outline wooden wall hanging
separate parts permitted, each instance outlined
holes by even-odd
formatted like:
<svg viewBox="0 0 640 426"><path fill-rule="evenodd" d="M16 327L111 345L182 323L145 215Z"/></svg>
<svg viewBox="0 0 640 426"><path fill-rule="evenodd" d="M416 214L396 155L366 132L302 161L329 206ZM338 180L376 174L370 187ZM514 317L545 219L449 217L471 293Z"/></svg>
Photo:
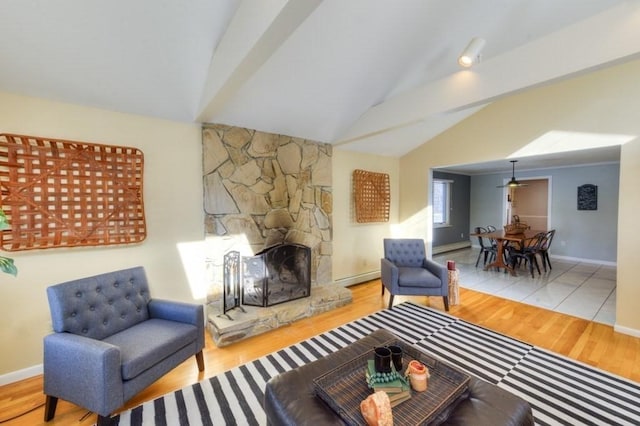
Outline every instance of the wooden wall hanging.
<svg viewBox="0 0 640 426"><path fill-rule="evenodd" d="M359 223L374 222L387 222L389 219L390 201L390 192L389 175L384 173L379 173L360 170L354 170L353 175L354 193L356 220Z"/></svg>
<svg viewBox="0 0 640 426"><path fill-rule="evenodd" d="M47 138L9 134L0 134L0 174L1 206L8 218L11 228L0 233L2 250L13 251L62 247L95 246L135 243L141 242L147 236L143 203L143 153L136 148L104 145Z"/></svg>

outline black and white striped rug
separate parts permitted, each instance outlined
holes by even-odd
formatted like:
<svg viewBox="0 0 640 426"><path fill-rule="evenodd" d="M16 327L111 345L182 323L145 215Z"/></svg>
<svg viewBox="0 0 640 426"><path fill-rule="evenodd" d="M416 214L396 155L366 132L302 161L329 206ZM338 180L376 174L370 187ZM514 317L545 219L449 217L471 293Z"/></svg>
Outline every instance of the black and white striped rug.
<svg viewBox="0 0 640 426"><path fill-rule="evenodd" d="M266 383L271 377L322 357L345 346L379 328L384 328L425 351L442 358L471 374L497 385L527 400L532 404L536 423L543 425L606 425L640 425L640 384L585 365L426 307L406 302L387 310L383 310L258 359L120 414L118 425L216 425L227 424L250 425L266 425L266 420L262 405L263 393Z"/></svg>

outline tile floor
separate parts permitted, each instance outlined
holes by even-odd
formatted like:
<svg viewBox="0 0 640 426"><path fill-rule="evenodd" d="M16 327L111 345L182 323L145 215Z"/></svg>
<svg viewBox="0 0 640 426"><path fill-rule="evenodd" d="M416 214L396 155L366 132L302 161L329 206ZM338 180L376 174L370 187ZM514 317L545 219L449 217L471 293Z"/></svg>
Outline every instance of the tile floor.
<svg viewBox="0 0 640 426"><path fill-rule="evenodd" d="M433 259L445 265L447 260L454 260L459 271L459 282L462 287L537 306L601 323L611 325L615 324L616 270L615 266L564 261L551 258L552 270L545 273L541 266L541 275L534 269L535 278L532 278L526 267L521 267L516 277L497 270L483 271L482 260L476 269L475 264L480 248L470 248L433 255Z"/></svg>

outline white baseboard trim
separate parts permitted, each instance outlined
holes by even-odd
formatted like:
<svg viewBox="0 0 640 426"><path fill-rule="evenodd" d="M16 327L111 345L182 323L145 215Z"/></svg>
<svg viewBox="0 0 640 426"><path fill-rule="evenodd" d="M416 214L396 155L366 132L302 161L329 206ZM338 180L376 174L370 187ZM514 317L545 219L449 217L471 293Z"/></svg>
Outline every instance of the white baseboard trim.
<svg viewBox="0 0 640 426"><path fill-rule="evenodd" d="M635 337L640 337L640 330L630 328L622 326L615 324L614 327L614 331L623 334L629 335Z"/></svg>
<svg viewBox="0 0 640 426"><path fill-rule="evenodd" d="M43 374L43 364L37 365L20 370L8 373L0 376L0 386L2 386L19 381Z"/></svg>
<svg viewBox="0 0 640 426"><path fill-rule="evenodd" d="M378 270L347 277L338 279L333 282L336 284L345 287L369 281L380 278L380 271Z"/></svg>
<svg viewBox="0 0 640 426"><path fill-rule="evenodd" d="M610 266L617 266L617 262L608 261L593 259L578 258L574 257L554 255L550 253L550 258L552 259L563 260L571 262L575 262L595 264Z"/></svg>
<svg viewBox="0 0 640 426"><path fill-rule="evenodd" d="M461 242L453 243L439 246L435 247L432 247L432 254L437 254L455 250L471 247L471 242L469 241L463 241Z"/></svg>
<svg viewBox="0 0 640 426"><path fill-rule="evenodd" d="M555 255L550 252L550 258L553 260L562 260L570 262L583 263L596 264L601 265L612 266L616 267L618 262L606 261L602 260L581 258L568 256ZM471 247L476 249L480 249L480 246L477 244L472 244Z"/></svg>

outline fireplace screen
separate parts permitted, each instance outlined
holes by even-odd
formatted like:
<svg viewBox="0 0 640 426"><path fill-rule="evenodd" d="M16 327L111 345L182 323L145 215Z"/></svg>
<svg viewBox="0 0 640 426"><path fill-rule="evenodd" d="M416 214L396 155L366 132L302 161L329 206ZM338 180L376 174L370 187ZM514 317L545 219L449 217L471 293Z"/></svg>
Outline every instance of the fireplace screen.
<svg viewBox="0 0 640 426"><path fill-rule="evenodd" d="M227 314L228 311L238 307L240 307L240 253L237 251L232 251L224 255L224 267L223 308L223 314Z"/></svg>
<svg viewBox="0 0 640 426"><path fill-rule="evenodd" d="M305 246L293 244L283 244L265 250L255 256L243 258L243 304L248 305L265 307L309 296L310 292L310 265L311 249Z"/></svg>

